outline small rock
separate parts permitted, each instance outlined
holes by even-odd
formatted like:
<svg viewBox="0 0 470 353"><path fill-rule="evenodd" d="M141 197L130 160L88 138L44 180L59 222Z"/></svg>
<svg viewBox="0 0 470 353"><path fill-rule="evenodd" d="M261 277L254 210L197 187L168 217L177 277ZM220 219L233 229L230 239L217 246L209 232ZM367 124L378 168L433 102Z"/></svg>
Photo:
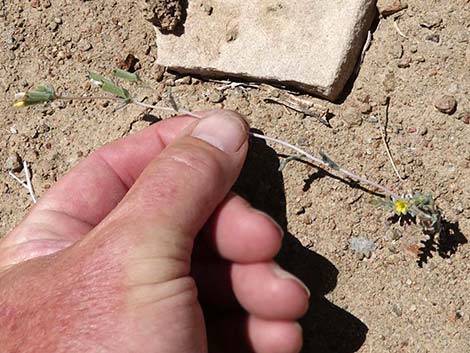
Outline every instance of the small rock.
<svg viewBox="0 0 470 353"><path fill-rule="evenodd" d="M438 34L431 34L429 35L428 35L424 38L427 40L435 43L439 43L440 41L440 35Z"/></svg>
<svg viewBox="0 0 470 353"><path fill-rule="evenodd" d="M84 81L82 85L82 89L85 91L89 91L91 87L91 82L89 80L85 80L87 81Z"/></svg>
<svg viewBox="0 0 470 353"><path fill-rule="evenodd" d="M418 131L418 132L421 136L425 136L428 132L428 128L426 127L420 127Z"/></svg>
<svg viewBox="0 0 470 353"><path fill-rule="evenodd" d="M405 57L398 61L397 66L400 68L406 68L410 67L411 61L412 61L410 57Z"/></svg>
<svg viewBox="0 0 470 353"><path fill-rule="evenodd" d="M92 49L92 46L90 42L84 39L81 39L78 43L78 47L80 51L84 52L89 50Z"/></svg>
<svg viewBox="0 0 470 353"><path fill-rule="evenodd" d="M379 11L380 14L385 17L389 16L402 10L407 8L408 6L406 2L401 0L378 0L377 3L377 7Z"/></svg>
<svg viewBox="0 0 470 353"><path fill-rule="evenodd" d="M165 82L165 86L170 87L176 86L175 85L175 80L172 78L168 78Z"/></svg>
<svg viewBox="0 0 470 353"><path fill-rule="evenodd" d="M61 23L62 25L62 19L59 17L55 17L54 20L54 22L60 25Z"/></svg>
<svg viewBox="0 0 470 353"><path fill-rule="evenodd" d="M192 78L191 80L191 76L187 76L183 77L175 81L176 84L179 85L187 85L191 84Z"/></svg>
<svg viewBox="0 0 470 353"><path fill-rule="evenodd" d="M40 0L31 0L31 7L36 8L40 7Z"/></svg>
<svg viewBox="0 0 470 353"><path fill-rule="evenodd" d="M206 4L203 4L204 11L208 16L212 15L213 11L213 7L209 4L205 3Z"/></svg>
<svg viewBox="0 0 470 353"><path fill-rule="evenodd" d="M469 124L470 122L470 112L463 112L459 114L457 118L458 120L462 120L464 122L462 123Z"/></svg>
<svg viewBox="0 0 470 353"><path fill-rule="evenodd" d="M391 45L391 47L389 50L390 55L395 59L399 59L402 58L404 52L403 45L397 42L393 42Z"/></svg>
<svg viewBox="0 0 470 353"><path fill-rule="evenodd" d="M446 114L453 114L456 110L457 106L457 102L455 98L452 96L447 95L443 95L443 96L437 98L434 103L434 107L439 111Z"/></svg>
<svg viewBox="0 0 470 353"><path fill-rule="evenodd" d="M368 258L370 257L372 253L376 248L376 246L374 242L366 238L362 237L352 237L350 240L350 248L359 255L362 255Z"/></svg>
<svg viewBox="0 0 470 353"><path fill-rule="evenodd" d="M136 66L139 62L139 59L136 57L131 53L130 53L123 59L121 59L117 61L117 67L122 70L129 72L134 72L137 70Z"/></svg>
<svg viewBox="0 0 470 353"><path fill-rule="evenodd" d="M362 114L368 114L372 112L372 106L368 103L361 103L357 105Z"/></svg>
<svg viewBox="0 0 470 353"><path fill-rule="evenodd" d="M424 63L426 60L424 56L420 55L419 55L415 57L415 61L419 63Z"/></svg>
<svg viewBox="0 0 470 353"><path fill-rule="evenodd" d="M399 317L403 316L402 315L402 308L397 304L393 304L391 309L394 314Z"/></svg>
<svg viewBox="0 0 470 353"><path fill-rule="evenodd" d="M345 122L350 126L360 126L362 123L362 117L359 111L358 112L355 108L349 107L342 113L342 117Z"/></svg>
<svg viewBox="0 0 470 353"><path fill-rule="evenodd" d="M426 15L428 16L424 19L420 21L420 26L428 29L432 29L433 28L438 27L443 23L442 18L436 15Z"/></svg>
<svg viewBox="0 0 470 353"><path fill-rule="evenodd" d="M154 64L152 70L155 76L155 80L158 82L160 82L163 80L165 72L165 67L157 64Z"/></svg>
<svg viewBox="0 0 470 353"><path fill-rule="evenodd" d="M209 94L208 98L211 103L218 103L222 102L225 98L225 97L221 92L214 90Z"/></svg>
<svg viewBox="0 0 470 353"><path fill-rule="evenodd" d="M16 172L20 172L23 168L22 162L20 157L16 152L9 155L5 162L5 166L6 170Z"/></svg>
<svg viewBox="0 0 470 353"><path fill-rule="evenodd" d="M385 75L385 80L384 78L383 84L386 91L387 92L391 92L395 90L396 86L396 81L395 76L393 73L389 73Z"/></svg>
<svg viewBox="0 0 470 353"><path fill-rule="evenodd" d="M48 26L48 28L49 30L54 32L55 31L58 29L59 25L55 22L51 22Z"/></svg>

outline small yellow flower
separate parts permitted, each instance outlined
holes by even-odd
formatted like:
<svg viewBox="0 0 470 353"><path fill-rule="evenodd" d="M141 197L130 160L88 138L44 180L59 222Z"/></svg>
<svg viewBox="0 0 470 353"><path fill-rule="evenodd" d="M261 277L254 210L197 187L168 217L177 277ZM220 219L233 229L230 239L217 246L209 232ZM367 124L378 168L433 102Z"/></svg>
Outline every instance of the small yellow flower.
<svg viewBox="0 0 470 353"><path fill-rule="evenodd" d="M24 101L18 101L14 103L13 106L17 108L20 107L22 107L26 105L26 102Z"/></svg>
<svg viewBox="0 0 470 353"><path fill-rule="evenodd" d="M404 215L406 214L409 206L407 203L401 200L396 200L394 206L395 204L395 211Z"/></svg>

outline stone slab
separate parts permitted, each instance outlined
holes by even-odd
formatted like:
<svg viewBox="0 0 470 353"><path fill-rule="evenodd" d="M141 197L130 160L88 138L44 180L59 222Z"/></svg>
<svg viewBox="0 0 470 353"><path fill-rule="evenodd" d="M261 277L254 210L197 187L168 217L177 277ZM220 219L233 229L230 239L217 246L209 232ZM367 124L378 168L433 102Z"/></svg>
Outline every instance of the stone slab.
<svg viewBox="0 0 470 353"><path fill-rule="evenodd" d="M338 97L353 71L359 57L369 29L376 14L375 0L188 0L185 18L180 31L175 34L157 31L158 63L182 73L190 73L209 77L241 79L279 84L333 100Z"/></svg>

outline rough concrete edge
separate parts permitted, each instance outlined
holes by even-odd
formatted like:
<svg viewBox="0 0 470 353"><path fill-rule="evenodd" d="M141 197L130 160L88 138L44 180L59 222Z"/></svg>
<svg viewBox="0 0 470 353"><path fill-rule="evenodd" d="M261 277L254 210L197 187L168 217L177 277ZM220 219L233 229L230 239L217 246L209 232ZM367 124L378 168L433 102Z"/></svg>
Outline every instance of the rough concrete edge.
<svg viewBox="0 0 470 353"><path fill-rule="evenodd" d="M377 17L378 13L376 6L376 1L372 0L369 5L360 16L356 17L363 19L357 22L353 30L353 33L358 33L358 35L351 38L349 45L351 49L341 64L337 72L337 75L333 81L329 92L327 92L328 98L334 101L340 96L349 80L350 80L358 62L365 43L367 39L367 35L374 21Z"/></svg>
<svg viewBox="0 0 470 353"><path fill-rule="evenodd" d="M282 81L277 79L266 77L257 77L253 75L241 72L239 73L228 73L212 68L199 68L195 67L191 69L175 66L167 66L163 64L161 65L167 67L169 71L185 75L194 75L203 78L222 79L231 79L237 82L249 82L263 84L269 84L273 86L304 92L328 99L330 99L328 95L329 87L315 87L296 81Z"/></svg>
<svg viewBox="0 0 470 353"><path fill-rule="evenodd" d="M228 79L234 79L240 81L247 81L261 83L265 83L314 95L331 101L335 101L343 91L355 68L364 44L366 40L368 31L377 15L376 0L371 0L369 6L365 8L364 12L359 16L362 20L357 22L352 33L360 33L356 37L352 36L350 43L351 50L345 57L339 68L336 76L332 81L331 86L313 86L296 81L282 80L264 77L258 77L242 72L229 74L213 68L197 68L187 69L183 67L171 66L162 63L157 54L157 63L168 68L170 70L182 74L189 74L196 75L207 78ZM158 35L164 35L158 28L154 27L157 36L156 41L158 49Z"/></svg>

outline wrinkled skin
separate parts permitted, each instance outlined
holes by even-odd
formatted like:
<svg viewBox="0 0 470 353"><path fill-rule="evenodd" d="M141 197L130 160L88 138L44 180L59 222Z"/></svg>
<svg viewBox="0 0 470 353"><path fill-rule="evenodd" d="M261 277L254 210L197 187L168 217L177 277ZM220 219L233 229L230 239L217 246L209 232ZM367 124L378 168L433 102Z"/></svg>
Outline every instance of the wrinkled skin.
<svg viewBox="0 0 470 353"><path fill-rule="evenodd" d="M300 281L278 267L272 260L281 245L281 230L268 216L251 208L247 202L230 192L244 162L248 145L246 123L234 112L213 111L204 113L205 119L178 117L154 125L136 134L100 148L71 171L43 196L21 223L0 241L0 339L2 352L134 352L185 353L226 352L287 353L299 351L302 343L301 328L295 321L307 310L308 292Z"/></svg>

